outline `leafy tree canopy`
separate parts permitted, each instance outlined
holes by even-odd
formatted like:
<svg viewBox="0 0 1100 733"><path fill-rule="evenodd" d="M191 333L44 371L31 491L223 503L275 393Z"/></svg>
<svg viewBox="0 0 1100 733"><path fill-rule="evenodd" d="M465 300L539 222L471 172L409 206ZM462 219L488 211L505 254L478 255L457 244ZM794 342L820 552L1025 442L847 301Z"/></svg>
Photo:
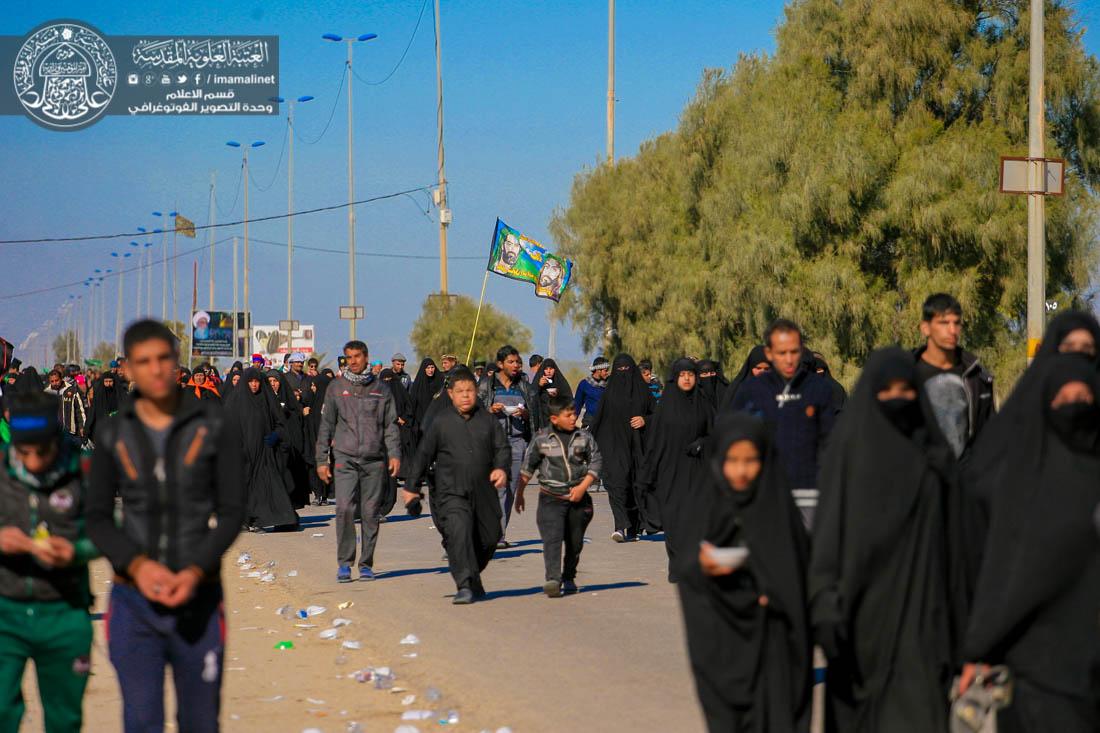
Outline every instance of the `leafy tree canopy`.
<svg viewBox="0 0 1100 733"><path fill-rule="evenodd" d="M588 348L626 349L665 364L682 354L717 357L733 368L756 342L769 321L781 314L801 322L812 345L850 378L872 348L889 343L916 344L921 303L928 294L940 290L954 293L965 306L966 341L1006 383L1023 368L1026 297L1026 206L1024 198L998 193L998 156L1027 154L1028 16L1026 0L795 0L787 6L774 56L742 56L730 71L707 70L675 130L643 143L637 155L579 173L567 208L556 213L550 227L563 252L577 263L575 283L563 301L561 312L581 328ZM1046 4L1046 153L1069 161L1065 197L1047 199L1047 296L1065 306L1084 306L1095 257L1096 187L1100 180L1100 66L1082 47L1080 29L1071 6L1057 0Z"/></svg>

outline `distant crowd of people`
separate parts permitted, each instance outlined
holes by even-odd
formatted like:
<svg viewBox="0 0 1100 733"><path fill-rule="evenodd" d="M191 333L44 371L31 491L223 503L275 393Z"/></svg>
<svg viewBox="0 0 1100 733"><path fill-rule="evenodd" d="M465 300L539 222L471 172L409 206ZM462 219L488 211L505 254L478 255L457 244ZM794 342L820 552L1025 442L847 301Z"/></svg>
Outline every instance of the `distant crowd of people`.
<svg viewBox="0 0 1100 733"><path fill-rule="evenodd" d="M577 574L597 487L607 490L616 544L663 532L670 580L678 590L698 695L711 731L809 731L815 644L825 656L825 730L843 732L984 730L1081 732L1100 730L1100 326L1088 313L1059 314L1009 398L995 411L993 377L962 345L963 311L955 297L937 293L924 302L918 350L885 347L870 354L850 397L792 320L776 319L729 382L719 361L683 356L659 379L648 360L597 357L574 390L556 361L502 346L491 362L463 366L453 354L423 359L412 376L402 353L373 364L364 341L348 341L335 371L297 353L273 369L258 355L221 373L211 364L184 370L173 333L156 321L135 322L124 335L124 356L100 374L58 364L45 375L15 363L2 380L0 534L0 730L17 730L24 709L19 685L26 659L35 660L48 730L78 730L91 641L87 563L102 553L116 571L107 621L109 653L122 689L126 731L162 730L164 667L173 667L180 730L217 730L224 651L221 559L240 531L293 530L308 503L335 505L337 583L373 580L381 524L397 505L418 516L427 500L454 580L456 606L486 597L482 575L497 550L507 548L511 514L526 511L531 488L545 564L543 592L552 599L578 591Z"/></svg>

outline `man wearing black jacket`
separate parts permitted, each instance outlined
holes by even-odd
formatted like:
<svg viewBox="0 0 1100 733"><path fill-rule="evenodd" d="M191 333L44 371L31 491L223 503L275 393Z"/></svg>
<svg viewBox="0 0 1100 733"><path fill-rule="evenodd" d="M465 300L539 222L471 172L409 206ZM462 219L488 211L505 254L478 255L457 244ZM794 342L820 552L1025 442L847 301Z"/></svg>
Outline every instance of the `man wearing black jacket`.
<svg viewBox="0 0 1100 733"><path fill-rule="evenodd" d="M949 294L937 293L928 297L923 305L920 330L927 343L915 351L917 379L921 390L931 408L941 432L957 458L962 458L994 413L993 378L983 367L975 355L962 349L959 345L962 333L962 307L958 300Z"/></svg>
<svg viewBox="0 0 1100 733"><path fill-rule="evenodd" d="M817 474L825 441L833 427L838 413L832 387L827 379L808 366L802 358L804 348L801 331L794 322L779 318L769 326L764 335L765 355L773 368L743 381L731 403L733 411L744 411L762 418L771 430L775 440L778 455L792 487L792 494L806 524L810 527L817 502Z"/></svg>
<svg viewBox="0 0 1100 733"><path fill-rule="evenodd" d="M243 519L240 427L226 420L217 401L183 400L174 382L179 351L175 337L162 323L141 320L126 329L124 348L134 389L133 396L97 433L99 447L93 456L87 514L87 534L110 561L116 573L107 621L110 654L122 692L126 732L164 729L163 686L165 665L172 666L177 700L179 731L217 731L224 648L223 594L220 579L221 557L235 539ZM122 521L115 523L115 496L122 498Z"/></svg>

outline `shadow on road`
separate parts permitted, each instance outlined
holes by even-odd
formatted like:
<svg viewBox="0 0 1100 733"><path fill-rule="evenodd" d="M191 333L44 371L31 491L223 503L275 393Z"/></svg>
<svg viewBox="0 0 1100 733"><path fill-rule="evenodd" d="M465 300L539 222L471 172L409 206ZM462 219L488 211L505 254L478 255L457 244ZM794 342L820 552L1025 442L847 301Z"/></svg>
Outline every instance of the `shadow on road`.
<svg viewBox="0 0 1100 733"><path fill-rule="evenodd" d="M498 598L519 597L543 594L544 590L542 584L534 587L488 591L483 601L490 601ZM615 583L580 585L579 593L589 593L647 586L648 583L637 581L625 581ZM446 597L453 597L452 594Z"/></svg>

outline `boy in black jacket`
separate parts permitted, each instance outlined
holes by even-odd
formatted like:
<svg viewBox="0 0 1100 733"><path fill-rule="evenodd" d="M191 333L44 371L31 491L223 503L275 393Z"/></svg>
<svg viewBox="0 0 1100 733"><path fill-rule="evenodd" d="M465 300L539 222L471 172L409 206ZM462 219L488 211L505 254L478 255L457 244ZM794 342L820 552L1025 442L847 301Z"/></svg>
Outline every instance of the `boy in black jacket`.
<svg viewBox="0 0 1100 733"><path fill-rule="evenodd" d="M516 509L520 514L525 508L524 489L537 470L540 488L537 513L537 523L544 546L546 577L544 592L550 597L560 597L563 592L576 593L575 578L585 532L593 517L593 503L588 491L599 478L602 460L596 441L586 430L576 428L577 419L570 395L557 394L549 400L550 426L539 431L534 437L526 453L516 494ZM565 565L562 569L562 547L565 543Z"/></svg>
<svg viewBox="0 0 1100 733"><path fill-rule="evenodd" d="M507 486L512 453L502 425L479 403L475 378L469 370L462 366L451 375L448 393L451 404L442 406L427 427L408 475L408 486L416 486L429 466L435 462L434 481L430 498L435 523L443 535L451 572L458 588L453 603L457 605L468 604L485 595L480 576L494 553L502 535L501 512L498 492ZM402 494L406 505L419 496L406 490Z"/></svg>
<svg viewBox="0 0 1100 733"><path fill-rule="evenodd" d="M62 435L56 399L46 394L32 393L13 396L10 403L11 442L0 457L0 731L18 731L24 710L21 688L26 660L34 660L47 732L79 731L82 724L82 700L87 682L92 634L87 564L97 553L84 534L84 487L81 450L75 439Z"/></svg>

